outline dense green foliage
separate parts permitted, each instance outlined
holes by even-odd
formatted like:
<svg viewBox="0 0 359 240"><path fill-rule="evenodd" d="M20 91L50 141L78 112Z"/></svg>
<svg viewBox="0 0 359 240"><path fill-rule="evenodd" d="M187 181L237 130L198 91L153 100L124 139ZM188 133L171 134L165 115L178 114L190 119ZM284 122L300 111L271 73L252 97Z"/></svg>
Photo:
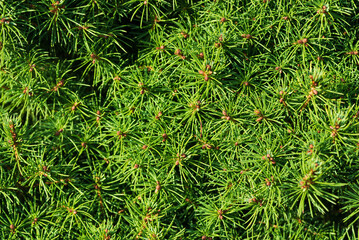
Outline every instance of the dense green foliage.
<svg viewBox="0 0 359 240"><path fill-rule="evenodd" d="M359 104L359 40L359 4L357 0L68 0L0 0L0 239L267 239L358 239L359 209Z"/></svg>

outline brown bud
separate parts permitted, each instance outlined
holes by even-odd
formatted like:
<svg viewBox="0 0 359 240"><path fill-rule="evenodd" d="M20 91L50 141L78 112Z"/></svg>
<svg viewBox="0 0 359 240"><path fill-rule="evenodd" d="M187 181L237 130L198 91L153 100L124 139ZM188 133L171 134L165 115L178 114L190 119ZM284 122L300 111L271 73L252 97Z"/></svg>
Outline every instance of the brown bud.
<svg viewBox="0 0 359 240"><path fill-rule="evenodd" d="M87 147L87 144L84 142L82 142L81 145L84 149L85 148Z"/></svg>
<svg viewBox="0 0 359 240"><path fill-rule="evenodd" d="M198 73L202 75L204 74L204 71L203 70L199 70Z"/></svg>
<svg viewBox="0 0 359 240"><path fill-rule="evenodd" d="M302 41L303 43L307 43L308 41L307 37L306 39L305 37Z"/></svg>
<svg viewBox="0 0 359 240"><path fill-rule="evenodd" d="M136 163L134 166L135 169L139 168L139 165Z"/></svg>
<svg viewBox="0 0 359 240"><path fill-rule="evenodd" d="M226 18L222 17L221 20L222 23L226 22Z"/></svg>
<svg viewBox="0 0 359 240"><path fill-rule="evenodd" d="M12 224L11 223L10 228L12 231L15 229L15 226Z"/></svg>
<svg viewBox="0 0 359 240"><path fill-rule="evenodd" d="M263 120L263 117L259 117L259 118L255 120L258 122L259 122Z"/></svg>
<svg viewBox="0 0 359 240"><path fill-rule="evenodd" d="M254 111L255 115L260 116L258 115L262 115L261 114L260 110L256 109Z"/></svg>

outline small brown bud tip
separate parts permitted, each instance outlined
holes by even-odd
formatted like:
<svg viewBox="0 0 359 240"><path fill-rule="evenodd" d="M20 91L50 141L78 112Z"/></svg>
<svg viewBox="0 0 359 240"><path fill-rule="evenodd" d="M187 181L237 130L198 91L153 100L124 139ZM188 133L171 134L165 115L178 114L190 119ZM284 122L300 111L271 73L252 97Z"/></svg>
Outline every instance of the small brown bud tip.
<svg viewBox="0 0 359 240"><path fill-rule="evenodd" d="M165 47L166 46L162 45L160 47L161 50L165 49Z"/></svg>
<svg viewBox="0 0 359 240"><path fill-rule="evenodd" d="M187 155L183 153L184 154L181 154L182 159L183 158L186 158L187 156Z"/></svg>
<svg viewBox="0 0 359 240"><path fill-rule="evenodd" d="M273 165L277 163L275 161L271 161L271 165L272 163Z"/></svg>
<svg viewBox="0 0 359 240"><path fill-rule="evenodd" d="M309 148L310 147L312 150L314 148L313 144L310 144Z"/></svg>
<svg viewBox="0 0 359 240"><path fill-rule="evenodd" d="M75 210L74 209L73 214L77 214L77 211Z"/></svg>
<svg viewBox="0 0 359 240"><path fill-rule="evenodd" d="M285 93L282 91L280 91L279 94L282 95Z"/></svg>
<svg viewBox="0 0 359 240"><path fill-rule="evenodd" d="M183 54L181 57L182 60L185 60L186 58Z"/></svg>
<svg viewBox="0 0 359 240"><path fill-rule="evenodd" d="M255 120L258 122L259 122L263 120L263 117L259 117L259 118Z"/></svg>
<svg viewBox="0 0 359 240"><path fill-rule="evenodd" d="M317 95L318 93L318 91L314 89L312 91L314 95Z"/></svg>
<svg viewBox="0 0 359 240"><path fill-rule="evenodd" d="M223 213L223 209L222 211L221 209L216 212L220 215L224 214Z"/></svg>
<svg viewBox="0 0 359 240"><path fill-rule="evenodd" d="M204 74L204 71L203 70L199 70L198 73L202 75Z"/></svg>
<svg viewBox="0 0 359 240"><path fill-rule="evenodd" d="M199 55L200 58L204 58L204 54L201 52Z"/></svg>
<svg viewBox="0 0 359 240"><path fill-rule="evenodd" d="M270 158L270 154L265 155L269 158Z"/></svg>
<svg viewBox="0 0 359 240"><path fill-rule="evenodd" d="M305 37L302 41L303 43L307 43L308 41L307 37L306 39Z"/></svg>
<svg viewBox="0 0 359 240"><path fill-rule="evenodd" d="M283 17L282 18L282 19L287 20L289 19L287 18L289 17L285 16Z"/></svg>
<svg viewBox="0 0 359 240"><path fill-rule="evenodd" d="M207 81L209 80L209 78L206 74L206 76L204 76L204 80Z"/></svg>
<svg viewBox="0 0 359 240"><path fill-rule="evenodd" d="M37 222L38 220L38 218L34 218L34 222Z"/></svg>
<svg viewBox="0 0 359 240"><path fill-rule="evenodd" d="M226 18L222 17L221 20L222 24L223 23L227 21Z"/></svg>
<svg viewBox="0 0 359 240"><path fill-rule="evenodd" d="M143 145L142 149L144 150L148 148L148 146L147 145Z"/></svg>
<svg viewBox="0 0 359 240"><path fill-rule="evenodd" d="M281 68L277 66L276 68L275 66L275 70L279 70Z"/></svg>
<svg viewBox="0 0 359 240"><path fill-rule="evenodd" d="M175 163L176 167L177 166L179 165L179 161L178 159Z"/></svg>
<svg viewBox="0 0 359 240"><path fill-rule="evenodd" d="M225 116L227 116L227 112L224 110L223 109L222 114Z"/></svg>
<svg viewBox="0 0 359 240"><path fill-rule="evenodd" d="M140 165L136 164L134 166L135 169L139 168L139 166Z"/></svg>
<svg viewBox="0 0 359 240"><path fill-rule="evenodd" d="M158 192L161 188L161 186L159 185L158 186L157 184L156 189Z"/></svg>
<svg viewBox="0 0 359 240"><path fill-rule="evenodd" d="M204 237L203 235L201 239L203 240L207 240L207 238L204 234Z"/></svg>
<svg viewBox="0 0 359 240"><path fill-rule="evenodd" d="M117 134L119 136L123 133L121 131L117 131L116 135Z"/></svg>
<svg viewBox="0 0 359 240"><path fill-rule="evenodd" d="M169 138L167 137L169 136L165 133L161 135L163 136L162 137L165 139Z"/></svg>
<svg viewBox="0 0 359 240"><path fill-rule="evenodd" d="M256 109L254 111L255 116L256 115L261 115L261 114L260 110Z"/></svg>
<svg viewBox="0 0 359 240"><path fill-rule="evenodd" d="M81 145L83 148L86 148L87 144L84 142L82 142Z"/></svg>
<svg viewBox="0 0 359 240"><path fill-rule="evenodd" d="M141 89L140 93L142 96L145 92L144 89Z"/></svg>
<svg viewBox="0 0 359 240"><path fill-rule="evenodd" d="M145 5L147 5L148 2L146 0L142 3Z"/></svg>
<svg viewBox="0 0 359 240"><path fill-rule="evenodd" d="M240 144L237 142L236 141L234 145L237 146Z"/></svg>
<svg viewBox="0 0 359 240"><path fill-rule="evenodd" d="M98 114L96 115L98 115L102 114L101 113L98 109L96 113Z"/></svg>
<svg viewBox="0 0 359 240"><path fill-rule="evenodd" d="M302 40L298 40L297 43L299 44L303 44L303 41Z"/></svg>
<svg viewBox="0 0 359 240"><path fill-rule="evenodd" d="M246 86L249 86L250 85L249 82L245 81L243 84Z"/></svg>
<svg viewBox="0 0 359 240"><path fill-rule="evenodd" d="M266 156L262 156L262 159L265 160L266 158Z"/></svg>
<svg viewBox="0 0 359 240"><path fill-rule="evenodd" d="M181 50L179 49L178 48L175 52L175 55L180 55L181 54Z"/></svg>
<svg viewBox="0 0 359 240"><path fill-rule="evenodd" d="M222 221L223 219L223 215L219 215L219 217Z"/></svg>
<svg viewBox="0 0 359 240"><path fill-rule="evenodd" d="M16 229L15 228L15 227L12 223L10 226L11 231L12 230Z"/></svg>
<svg viewBox="0 0 359 240"><path fill-rule="evenodd" d="M251 39L253 37L249 34L248 34L244 37L247 39Z"/></svg>

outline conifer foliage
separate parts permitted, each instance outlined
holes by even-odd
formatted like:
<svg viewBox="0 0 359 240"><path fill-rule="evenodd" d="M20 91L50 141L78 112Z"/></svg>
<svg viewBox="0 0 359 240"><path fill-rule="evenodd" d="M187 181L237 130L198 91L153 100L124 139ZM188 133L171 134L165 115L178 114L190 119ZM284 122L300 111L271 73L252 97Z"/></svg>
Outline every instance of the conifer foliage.
<svg viewBox="0 0 359 240"><path fill-rule="evenodd" d="M0 239L153 239L359 239L359 234L359 161L359 71L359 3L354 0L72 0L0 0Z"/></svg>

